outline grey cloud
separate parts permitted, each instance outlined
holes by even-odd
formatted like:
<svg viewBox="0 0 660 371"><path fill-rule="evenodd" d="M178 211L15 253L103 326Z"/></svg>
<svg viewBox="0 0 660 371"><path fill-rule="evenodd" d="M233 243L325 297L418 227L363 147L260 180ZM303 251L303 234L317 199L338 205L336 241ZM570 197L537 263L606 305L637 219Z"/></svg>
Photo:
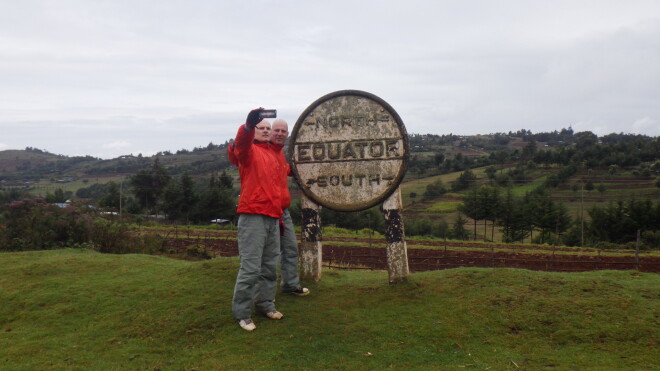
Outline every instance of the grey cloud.
<svg viewBox="0 0 660 371"><path fill-rule="evenodd" d="M0 140L8 148L39 147L58 153L114 156L144 148L149 151L172 150L222 142L234 136L237 125L251 108L262 106L276 108L291 124L312 101L334 90L357 89L372 92L389 102L402 117L410 133L471 134L528 128L534 132L552 130L571 125L577 130L591 130L599 134L634 130L647 135L658 135L660 83L660 2L643 0L597 2L508 0L500 2L464 1L364 1L302 2L293 0L234 2L200 1L53 1L25 1L3 4L0 14ZM110 143L130 143L126 148Z"/></svg>

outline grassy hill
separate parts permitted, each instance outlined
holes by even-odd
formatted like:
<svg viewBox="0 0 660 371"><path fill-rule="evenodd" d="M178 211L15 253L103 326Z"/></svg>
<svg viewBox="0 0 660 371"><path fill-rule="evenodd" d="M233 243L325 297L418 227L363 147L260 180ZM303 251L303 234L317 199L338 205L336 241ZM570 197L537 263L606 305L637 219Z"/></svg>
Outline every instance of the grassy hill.
<svg viewBox="0 0 660 371"><path fill-rule="evenodd" d="M635 169L621 170L613 174L604 169L582 169L572 176L564 183L554 188L550 187L550 198L566 206L570 215L575 218L581 214L588 217L587 210L594 205L602 207L610 203L634 199L639 200L651 200L657 202L660 198L660 189L656 184L655 176L645 176L638 174ZM440 196L425 200L423 196L427 186L440 180L448 189L452 182L458 178L460 171L446 174L416 179L412 178L404 180L401 187L403 203L408 216L418 218L441 219L451 224L458 213L458 207L462 202L467 190L456 192L448 192ZM559 168L538 168L528 171L527 181L522 184L514 184L511 189L513 195L520 198L543 184L550 175L558 173ZM471 170L477 177L474 187L486 184L494 184L485 174L486 166ZM495 232L495 240L500 241L499 231ZM589 182L593 184L591 189L585 186ZM505 189L501 188L500 193L504 196ZM411 198L412 193L417 196ZM507 167L512 169L512 164Z"/></svg>
<svg viewBox="0 0 660 371"><path fill-rule="evenodd" d="M62 250L1 254L0 275L0 368L16 370L87 369L227 369L301 370L308 369L376 370L537 369L578 370L628 369L651 370L660 368L658 359L660 276L630 271L607 271L567 274L508 269L457 269L412 274L408 283L388 286L386 272L325 271L321 282L309 285L313 294L303 298L278 295L277 304L286 317L279 322L256 316L257 330L251 333L241 330L232 318L230 304L238 263L237 258L222 258L200 262L190 262L145 255L105 255L86 250Z"/></svg>
<svg viewBox="0 0 660 371"><path fill-rule="evenodd" d="M176 153L167 152L148 157L127 155L112 159L103 160L89 156L81 156L71 157L53 154L36 149L0 151L0 188L16 188L27 189L34 195L43 196L47 193L52 193L57 189L74 193L81 188L88 187L93 184L104 184L112 181L119 183L141 170L150 168L157 157L170 174L174 176L180 175L186 172L194 177L205 176L227 169L231 173L236 173L235 168L229 165L226 149L227 144L196 148L191 151L181 150Z"/></svg>
<svg viewBox="0 0 660 371"><path fill-rule="evenodd" d="M25 150L10 150L0 151L0 179L15 181L28 180L34 181L42 179L55 181L70 178L88 179L113 177L130 175L142 169L149 168L157 156L163 166L167 167L172 175L177 175L187 171L192 174L206 173L227 167L228 163L226 151L226 144L220 145L209 144L209 147L198 147L191 151L181 150L176 153L162 152L154 156L145 157L141 155L136 156L127 155L105 160L88 156L76 156L72 157L53 154L42 150L29 148Z"/></svg>

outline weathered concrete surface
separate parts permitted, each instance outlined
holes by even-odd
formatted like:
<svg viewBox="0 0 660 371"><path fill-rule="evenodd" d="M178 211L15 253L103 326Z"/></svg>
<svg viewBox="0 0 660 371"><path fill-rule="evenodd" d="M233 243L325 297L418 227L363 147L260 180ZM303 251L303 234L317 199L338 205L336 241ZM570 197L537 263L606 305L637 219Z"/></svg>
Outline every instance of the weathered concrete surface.
<svg viewBox="0 0 660 371"><path fill-rule="evenodd" d="M402 203L401 198L400 188L397 188L395 192L387 198L383 204L383 213L385 220L385 230L387 245L387 258L389 282L394 283L406 280L409 274L409 270L403 220L401 214Z"/></svg>
<svg viewBox="0 0 660 371"><path fill-rule="evenodd" d="M321 231L320 206L312 201L303 194L301 199L302 219L302 239L299 251L299 257L301 269L301 278L304 280L319 281L322 274L322 244Z"/></svg>
<svg viewBox="0 0 660 371"><path fill-rule="evenodd" d="M359 211L379 204L397 188L405 173L409 154L407 133L400 118L393 108L379 98L368 93L356 91L339 91L325 96L314 103L301 115L293 129L289 153L295 178L300 185L302 190L310 199L323 206L337 211Z"/></svg>
<svg viewBox="0 0 660 371"><path fill-rule="evenodd" d="M405 174L409 155L408 138L403 122L394 109L383 100L372 94L354 90L344 90L325 95L310 105L299 118L292 131L289 153L293 174L302 191L303 234L300 249L301 273L303 279L319 280L321 275L322 247L319 208L323 206L338 211L360 211L384 202L384 215L386 226L388 267L390 283L405 280L409 273L401 208L401 199L399 185Z"/></svg>

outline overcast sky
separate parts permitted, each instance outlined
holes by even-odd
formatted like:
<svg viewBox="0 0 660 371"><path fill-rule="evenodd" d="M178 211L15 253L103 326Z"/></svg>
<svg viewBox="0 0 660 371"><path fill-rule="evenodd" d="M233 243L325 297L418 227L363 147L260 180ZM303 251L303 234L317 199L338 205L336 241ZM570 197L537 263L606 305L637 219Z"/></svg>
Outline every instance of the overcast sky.
<svg viewBox="0 0 660 371"><path fill-rule="evenodd" d="M65 155L89 155L108 159L125 154L150 154L222 143L233 137L250 109L261 106L278 109L279 116L293 125L303 110L322 95L345 89L365 90L385 100L399 113L409 133L458 134L480 134L528 129L536 132L557 130L570 126L576 131L592 131L599 135L618 132L660 136L660 0L552 0L456 1L440 0L330 0L326 1L302 0L196 0L79 0L0 0L0 150L34 147Z"/></svg>

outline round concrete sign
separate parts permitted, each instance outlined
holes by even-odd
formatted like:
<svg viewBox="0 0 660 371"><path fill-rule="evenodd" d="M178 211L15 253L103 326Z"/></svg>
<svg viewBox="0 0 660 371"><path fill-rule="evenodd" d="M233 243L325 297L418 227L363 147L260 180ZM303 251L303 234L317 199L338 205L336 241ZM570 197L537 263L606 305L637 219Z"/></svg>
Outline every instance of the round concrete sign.
<svg viewBox="0 0 660 371"><path fill-rule="evenodd" d="M394 109L382 99L370 93L354 90L342 90L325 95L310 105L298 119L292 132L289 148L289 156L295 178L305 195L318 204L337 211L360 211L381 203L396 190L406 171L409 152L407 133L401 119Z"/></svg>

